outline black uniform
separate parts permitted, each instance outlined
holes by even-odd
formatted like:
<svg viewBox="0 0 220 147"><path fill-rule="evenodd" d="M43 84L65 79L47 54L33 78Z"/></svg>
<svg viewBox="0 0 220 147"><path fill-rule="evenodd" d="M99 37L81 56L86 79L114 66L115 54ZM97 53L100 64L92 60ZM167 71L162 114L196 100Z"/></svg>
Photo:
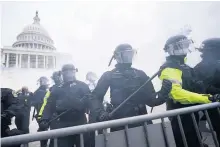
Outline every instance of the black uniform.
<svg viewBox="0 0 220 147"><path fill-rule="evenodd" d="M147 81L149 78L142 70L134 69L136 68L131 68L131 64L117 64L115 69L111 71L105 72L100 78L96 87L92 93L93 97L99 101L100 107L95 106L98 108L102 108L101 105L103 101L104 96L106 93L109 87L110 87L110 91L111 103L113 107L113 109L117 107L119 105L129 96ZM133 97L128 103L123 106L123 108L116 112L112 119L116 119L135 116L140 115L147 114L147 110L145 105L152 106L150 107L155 106L156 94L152 82L150 82L147 84L135 95Z"/></svg>
<svg viewBox="0 0 220 147"><path fill-rule="evenodd" d="M198 64L194 68L200 80L201 80L205 83L206 91L207 94L212 94L212 95L216 94L220 94L220 38L211 38L213 39L208 39L204 41L203 42L203 48L201 49L202 55L202 61ZM217 109L210 109L208 111L213 127L216 133L218 138L218 142L220 143L220 126L219 124L220 120L220 116L218 113Z"/></svg>
<svg viewBox="0 0 220 147"><path fill-rule="evenodd" d="M43 103L43 100L48 90L46 86L45 88L44 84L43 86L40 86L33 94L32 100L32 104L36 110L37 112L37 116Z"/></svg>
<svg viewBox="0 0 220 147"><path fill-rule="evenodd" d="M39 121L38 116L42 105L44 101L44 98L46 94L49 90L48 91L47 86L43 85L41 86L34 92L32 97L31 98L31 105L34 106L34 110L35 108L34 113L36 109L37 113L34 117L35 117L38 124L38 126L40 122ZM40 143L41 143L41 147L46 147L47 143L47 140L41 140ZM38 129L38 131L43 131L45 130Z"/></svg>
<svg viewBox="0 0 220 147"><path fill-rule="evenodd" d="M15 119L15 123L18 129L26 133L29 133L29 129L30 115L31 105L31 101L30 99L32 95L32 93L24 93L20 92L22 93L18 93L18 97L19 105L20 108L17 114L17 117Z"/></svg>
<svg viewBox="0 0 220 147"><path fill-rule="evenodd" d="M142 86L142 87L123 107L120 111L115 112L115 113L111 119L116 119L135 116L140 115L147 114L146 105L150 106L154 106L162 104L166 98L167 98L171 88L171 83L170 85L170 89L165 90L163 87L164 96L161 100L162 93L158 92L158 99L155 98L157 94L154 89L153 85L151 81L146 84L144 83L149 80L149 77L141 70L136 69L131 67L133 58L136 52L131 45L127 44L121 44L116 47L113 56L111 60L109 66L111 63L112 59L116 59L117 63L114 70L105 72L100 78L96 87L92 93L92 107L91 105L92 111L91 115L92 121L97 121L97 115L98 117L99 121L106 120L105 118L107 113L103 109L102 105L104 96L109 88L110 88L111 105L113 106L113 109L120 105L121 103L138 89ZM117 130L122 128L116 128L111 130ZM149 123L153 123L150 120ZM168 91L167 94L165 91ZM133 125L136 126L137 124Z"/></svg>
<svg viewBox="0 0 220 147"><path fill-rule="evenodd" d="M59 121L58 120L54 120L48 125L50 126L50 130L56 129L59 128ZM54 91L55 90L56 92L56 89L60 88L60 85L54 85L50 88L50 92ZM54 140L52 139L50 139L50 142L49 147L54 147ZM57 117L58 114L56 113L54 113L52 117L53 120L55 117Z"/></svg>
<svg viewBox="0 0 220 147"><path fill-rule="evenodd" d="M50 96L51 92L59 88L62 82L61 76L61 72L60 71L57 71L53 72L53 73L51 77L55 84L51 87L49 89L45 95L43 102L43 104L41 106L40 110L38 114L38 121L40 122L42 115L48 99ZM55 129L57 128L56 124L57 120L53 120L50 124L45 126L44 124L42 128L42 125L39 125L39 129L37 130L41 131L45 131L49 129L50 126L50 129ZM49 146L51 147L55 146L52 144L54 143L53 139L50 139L50 143ZM48 140L43 140L45 141L41 141L42 146L47 144ZM45 82L44 82L47 86L47 79L45 78L43 78L43 81L40 82L43 83L44 80ZM56 114L54 113L52 120L55 116L56 118ZM41 81L42 79L42 78L41 76Z"/></svg>
<svg viewBox="0 0 220 147"><path fill-rule="evenodd" d="M86 84L82 82L77 80L72 80L74 81L64 81L64 83L61 87L57 89L52 91L49 98L48 98L46 106L45 106L41 120L42 124L44 124L50 120L54 113L58 115L64 112L66 112L64 114L60 116L56 123L57 128L63 128L67 127L80 125L88 123L87 122L85 112L85 111L87 107L87 96L90 92L89 88ZM79 135L73 135L71 136L70 136L58 138L58 147L71 147L75 145L80 147L80 140Z"/></svg>
<svg viewBox="0 0 220 147"><path fill-rule="evenodd" d="M16 116L16 112L17 112L19 108L17 104L17 100L14 94L15 94L12 89L6 88L1 88L1 136L2 138L5 137L17 135L22 134L22 132L16 129L10 130L9 125L11 125L11 118L15 116ZM12 147L20 147L20 145L12 145L14 146L9 146ZM7 147L9 147L8 145Z"/></svg>
<svg viewBox="0 0 220 147"><path fill-rule="evenodd" d="M172 57L168 57L170 58L167 58L167 62L162 66L161 67L162 71L167 68L173 68L178 69L182 71L182 87L186 90L193 92L201 93L204 92L203 85L197 84L200 82L196 82L196 78L195 73L192 68L183 63L183 59L182 61L176 59ZM183 115L181 115L182 124L183 126L184 132L186 136L187 142L189 146L198 145L199 143L198 138L194 136L196 136L196 132L193 123L193 119L192 121L191 115L187 114ZM182 138L179 126L178 121L176 117L172 117L168 119L170 119L173 131L175 137L176 145L182 147L183 145ZM178 102L173 101L172 99L168 99L166 103L167 109L167 110L171 110L180 108L189 107L198 104L184 104L184 105ZM199 117L198 113L195 113L194 112L197 123L198 123L199 119Z"/></svg>

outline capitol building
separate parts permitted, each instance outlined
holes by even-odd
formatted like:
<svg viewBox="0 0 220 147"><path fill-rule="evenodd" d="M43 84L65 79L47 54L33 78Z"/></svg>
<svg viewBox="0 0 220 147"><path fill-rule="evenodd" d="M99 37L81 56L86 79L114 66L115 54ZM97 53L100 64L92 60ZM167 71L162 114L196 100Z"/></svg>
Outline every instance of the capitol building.
<svg viewBox="0 0 220 147"><path fill-rule="evenodd" d="M40 23L40 18L37 11L33 19L33 23L24 27L21 33L17 35L16 42L13 43L12 46L5 46L1 47L1 86L8 82L10 79L18 82L16 72L18 72L23 75L30 76L28 75L32 73L38 76L42 76L45 72L50 71L50 73L56 69L60 69L62 65L68 62L72 61L72 56L66 53L62 53L57 51L56 47L54 46L54 42L47 31ZM42 74L35 74L40 73Z"/></svg>

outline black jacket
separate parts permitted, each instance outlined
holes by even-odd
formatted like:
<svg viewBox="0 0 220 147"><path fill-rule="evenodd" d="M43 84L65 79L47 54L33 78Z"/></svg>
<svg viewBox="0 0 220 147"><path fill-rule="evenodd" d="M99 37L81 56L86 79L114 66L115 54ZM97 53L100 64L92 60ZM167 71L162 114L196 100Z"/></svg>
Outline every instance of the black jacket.
<svg viewBox="0 0 220 147"><path fill-rule="evenodd" d="M48 90L45 86L42 86L40 87L34 92L32 97L31 98L31 105L34 106L37 111L38 114L43 103L43 100Z"/></svg>
<svg viewBox="0 0 220 147"><path fill-rule="evenodd" d="M18 93L18 98L19 104L22 108L26 109L30 109L31 105L31 99L33 95L33 93L29 93L25 94L21 93Z"/></svg>
<svg viewBox="0 0 220 147"><path fill-rule="evenodd" d="M11 118L14 116L16 116L16 113L18 109L17 104L17 99L14 94L16 93L11 89L7 88L1 88L1 137L6 137L7 135L6 130L10 129L9 126L10 124L11 126Z"/></svg>
<svg viewBox="0 0 220 147"><path fill-rule="evenodd" d="M74 117L76 120L79 115L83 115L85 114L85 110L88 108L87 104L88 100L88 96L90 93L89 87L84 82L78 81L77 80L75 81L70 83L66 83L64 84L59 88L57 88L51 91L49 98L47 100L42 116L42 120L50 120L54 112L55 113L60 114L66 111L68 111L69 112L65 114L60 117L61 121L63 119L70 119L74 120Z"/></svg>
<svg viewBox="0 0 220 147"><path fill-rule="evenodd" d="M112 103L113 107L117 107L120 104L128 97L145 83L149 78L145 73L144 71L133 68L131 68L131 65L125 64L117 64L115 68L111 71L108 71L103 74L99 80L96 87L93 91L92 93L91 108L94 113L98 113L103 109L102 105L104 97L108 89L109 87L110 89L111 105ZM120 112L125 111L127 111L125 113L138 106L139 105L143 105L145 108L145 105L151 106L155 106L156 105L155 100L157 100L156 97L156 93L154 88L152 82L150 82L147 84L134 95L127 103Z"/></svg>
<svg viewBox="0 0 220 147"><path fill-rule="evenodd" d="M205 58L198 64L194 67L195 72L196 71L198 78L204 82L206 89L206 93L214 95L215 94L220 94L220 60L210 59Z"/></svg>

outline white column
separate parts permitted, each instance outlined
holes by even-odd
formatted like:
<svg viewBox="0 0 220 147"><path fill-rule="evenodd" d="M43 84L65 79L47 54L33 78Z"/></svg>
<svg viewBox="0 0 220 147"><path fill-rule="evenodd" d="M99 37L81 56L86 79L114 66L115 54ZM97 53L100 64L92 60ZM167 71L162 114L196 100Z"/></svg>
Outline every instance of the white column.
<svg viewBox="0 0 220 147"><path fill-rule="evenodd" d="M36 68L38 68L38 55L36 55Z"/></svg>
<svg viewBox="0 0 220 147"><path fill-rule="evenodd" d="M30 68L30 54L28 54L28 68Z"/></svg>
<svg viewBox="0 0 220 147"><path fill-rule="evenodd" d="M17 69L19 65L18 64L18 54L16 54L16 67Z"/></svg>
<svg viewBox="0 0 220 147"><path fill-rule="evenodd" d="M1 63L7 64L5 62L5 53L1 53Z"/></svg>
<svg viewBox="0 0 220 147"><path fill-rule="evenodd" d="M6 67L9 67L9 53L6 53L7 57L6 63Z"/></svg>
<svg viewBox="0 0 220 147"><path fill-rule="evenodd" d="M48 67L47 66L46 64L47 64L46 60L46 56L44 56L44 68Z"/></svg>
<svg viewBox="0 0 220 147"><path fill-rule="evenodd" d="M21 67L22 62L21 64L22 59L21 61L22 57L22 54L20 54L19 59L19 68L21 68Z"/></svg>
<svg viewBox="0 0 220 147"><path fill-rule="evenodd" d="M55 59L57 57L53 56L53 68L56 68L56 65L55 62L56 64Z"/></svg>

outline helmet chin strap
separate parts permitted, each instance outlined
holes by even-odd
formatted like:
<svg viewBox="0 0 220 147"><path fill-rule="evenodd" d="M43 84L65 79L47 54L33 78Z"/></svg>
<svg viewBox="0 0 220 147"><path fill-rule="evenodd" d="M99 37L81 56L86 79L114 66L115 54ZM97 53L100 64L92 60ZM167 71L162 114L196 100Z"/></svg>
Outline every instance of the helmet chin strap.
<svg viewBox="0 0 220 147"><path fill-rule="evenodd" d="M113 55L110 60L108 66L108 68L111 64L113 59L114 59L114 55Z"/></svg>

